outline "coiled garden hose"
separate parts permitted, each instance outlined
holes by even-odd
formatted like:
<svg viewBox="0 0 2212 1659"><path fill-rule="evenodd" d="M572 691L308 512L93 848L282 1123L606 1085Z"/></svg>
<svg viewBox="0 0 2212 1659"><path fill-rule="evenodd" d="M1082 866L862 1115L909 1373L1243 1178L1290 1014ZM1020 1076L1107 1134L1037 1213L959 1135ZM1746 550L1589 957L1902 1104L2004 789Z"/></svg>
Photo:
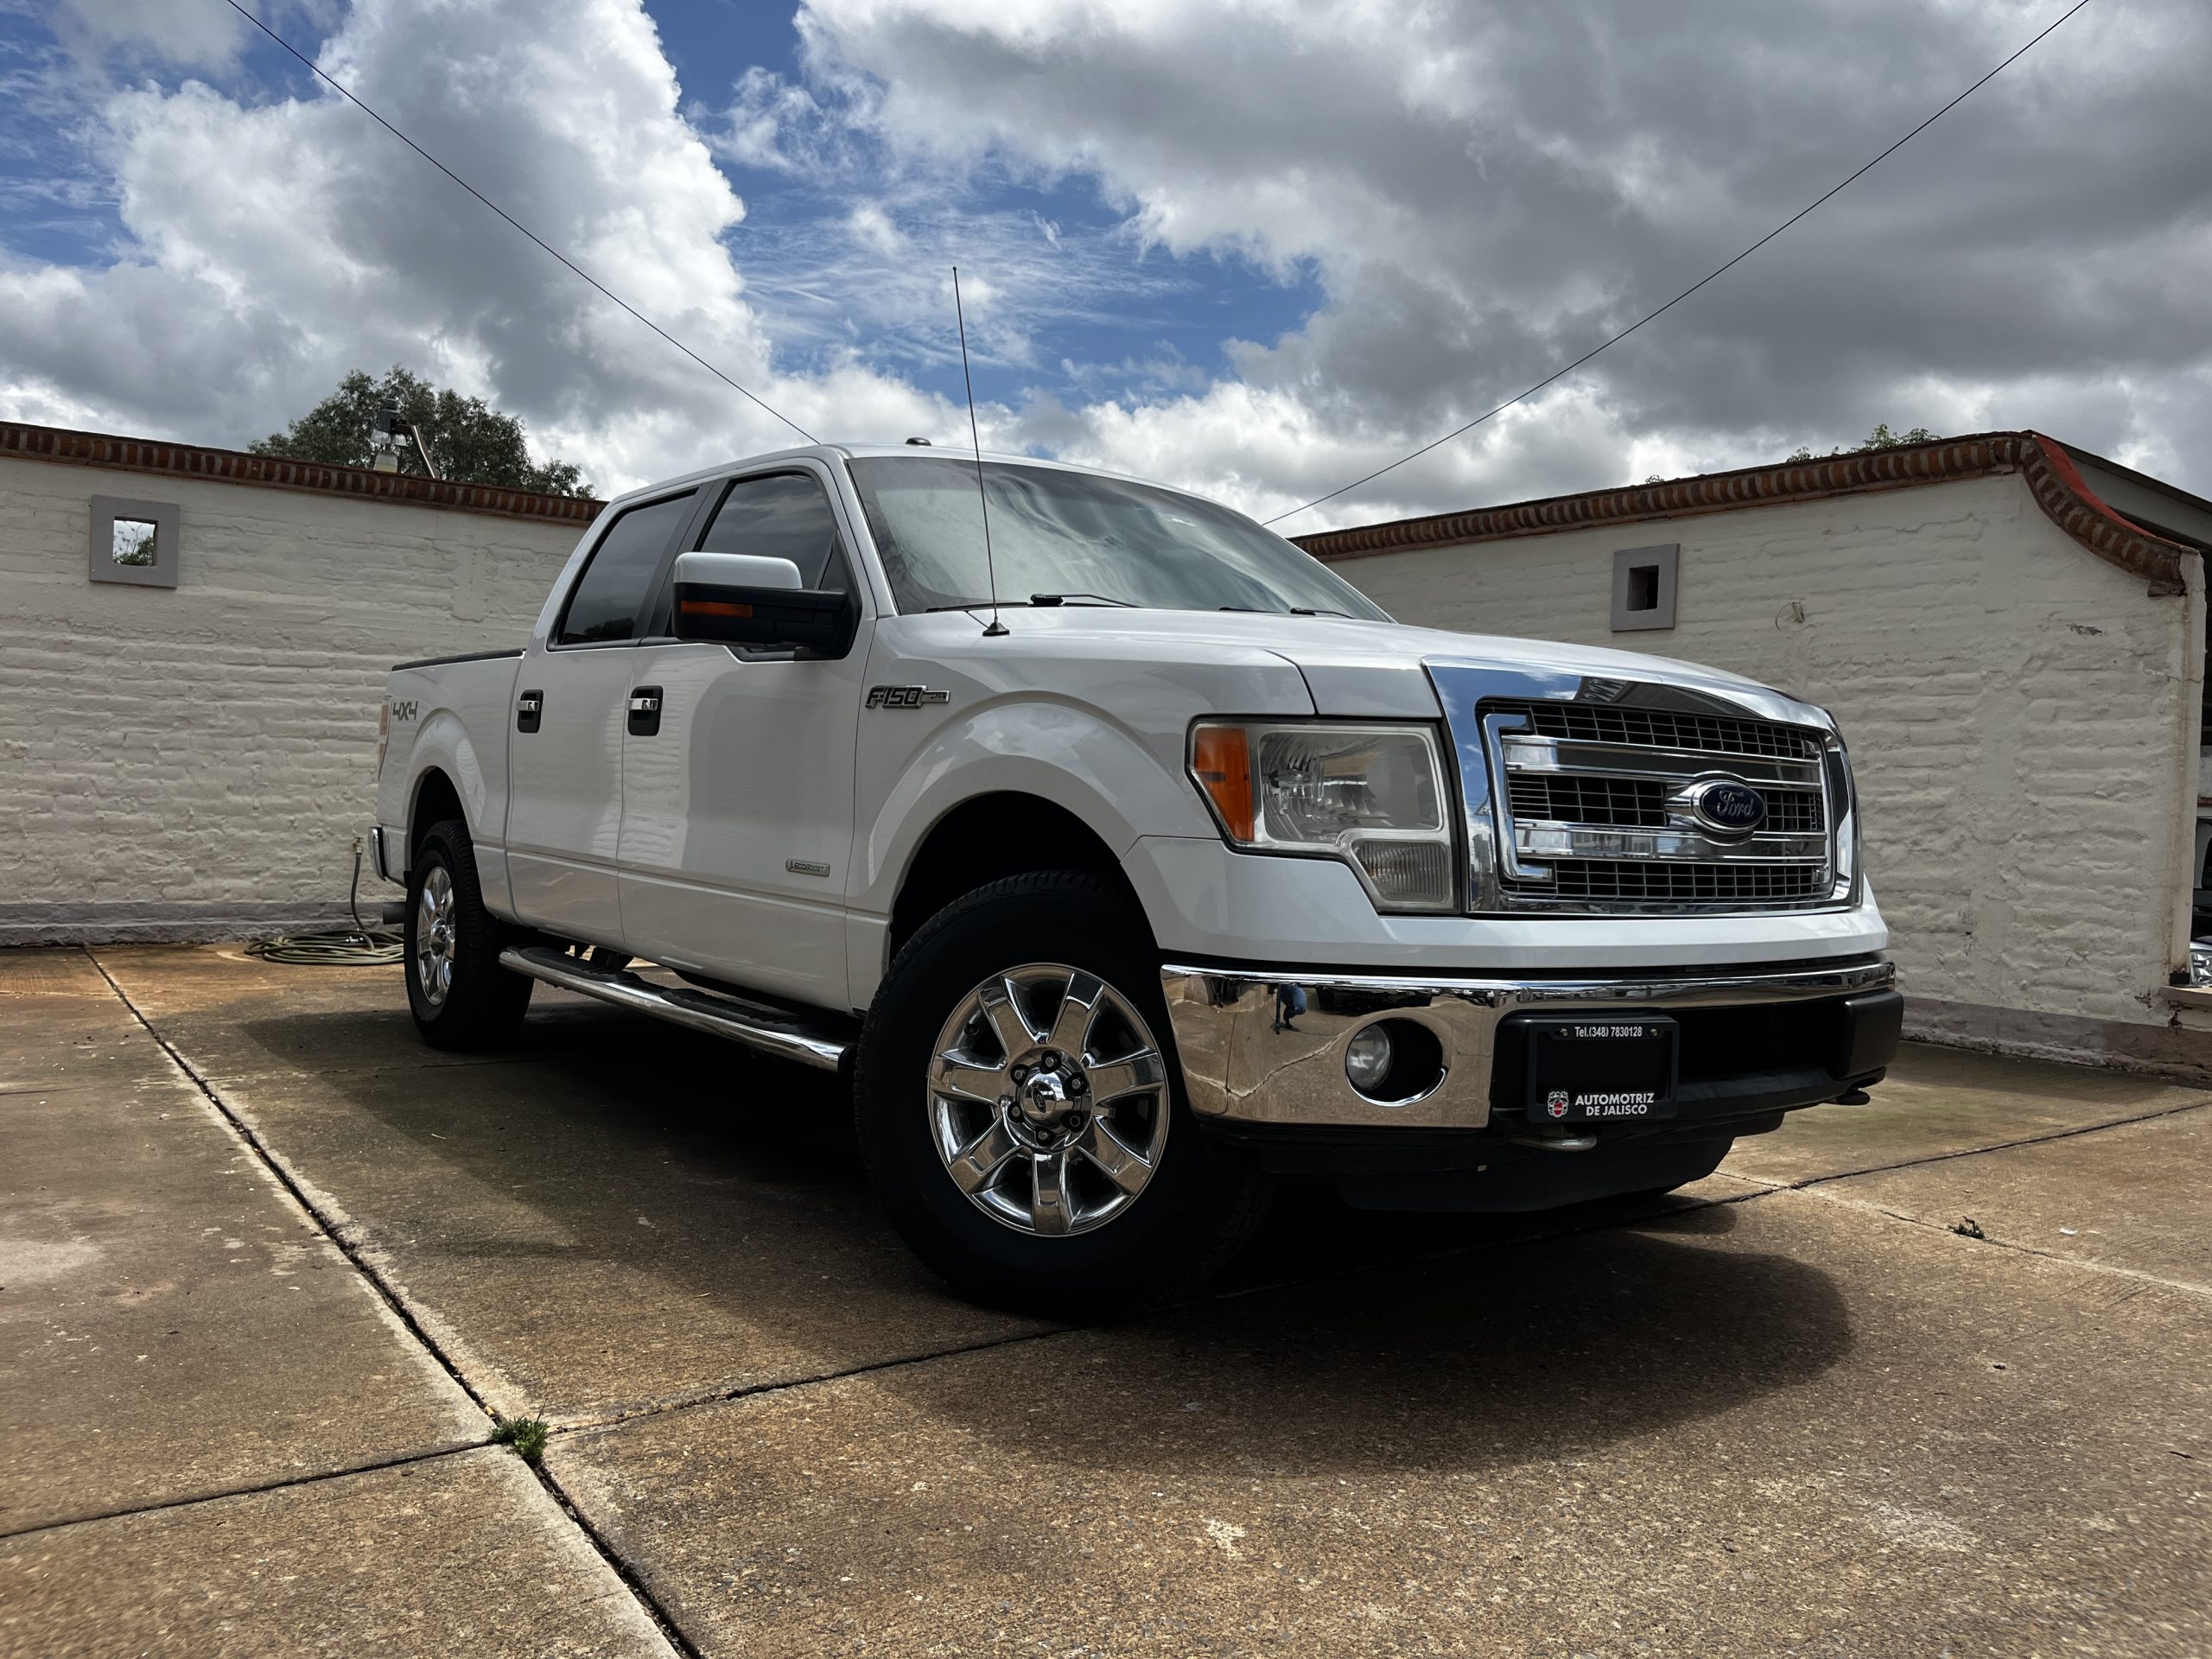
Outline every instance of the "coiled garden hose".
<svg viewBox="0 0 2212 1659"><path fill-rule="evenodd" d="M354 926L351 931L338 930L281 935L251 943L245 947L246 954L270 962L287 964L356 967L397 963L404 959L404 936L400 929L382 925L372 927L364 923L359 912L358 892L363 848L362 838L357 836L353 842L353 871L348 903Z"/></svg>

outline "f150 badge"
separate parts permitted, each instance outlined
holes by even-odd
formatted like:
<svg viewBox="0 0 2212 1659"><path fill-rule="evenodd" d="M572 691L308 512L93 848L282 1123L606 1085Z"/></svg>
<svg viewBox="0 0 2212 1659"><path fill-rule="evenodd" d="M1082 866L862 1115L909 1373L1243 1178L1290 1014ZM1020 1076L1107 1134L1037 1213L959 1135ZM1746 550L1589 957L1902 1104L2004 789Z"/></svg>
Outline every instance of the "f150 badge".
<svg viewBox="0 0 2212 1659"><path fill-rule="evenodd" d="M866 709L913 709L927 704L944 703L950 701L950 691L931 689L920 685L880 685L869 688L865 702Z"/></svg>

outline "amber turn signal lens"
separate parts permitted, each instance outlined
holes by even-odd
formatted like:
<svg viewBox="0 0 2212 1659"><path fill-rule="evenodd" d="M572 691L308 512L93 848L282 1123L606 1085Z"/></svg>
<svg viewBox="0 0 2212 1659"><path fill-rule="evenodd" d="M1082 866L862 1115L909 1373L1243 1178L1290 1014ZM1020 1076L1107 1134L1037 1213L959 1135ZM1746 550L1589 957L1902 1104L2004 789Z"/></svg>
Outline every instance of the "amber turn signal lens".
<svg viewBox="0 0 2212 1659"><path fill-rule="evenodd" d="M752 618L754 608L749 604L728 601L688 599L680 601L680 612L686 616L737 618Z"/></svg>
<svg viewBox="0 0 2212 1659"><path fill-rule="evenodd" d="M1241 726L1199 726L1193 734L1192 770L1233 840L1248 842L1253 839L1255 825L1248 734Z"/></svg>

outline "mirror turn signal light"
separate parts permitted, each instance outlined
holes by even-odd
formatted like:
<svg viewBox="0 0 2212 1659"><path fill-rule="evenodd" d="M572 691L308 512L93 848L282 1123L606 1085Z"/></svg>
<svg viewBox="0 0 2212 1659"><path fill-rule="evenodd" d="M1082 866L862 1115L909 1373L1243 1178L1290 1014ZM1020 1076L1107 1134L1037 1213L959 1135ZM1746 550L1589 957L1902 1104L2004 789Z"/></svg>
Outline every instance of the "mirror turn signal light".
<svg viewBox="0 0 2212 1659"><path fill-rule="evenodd" d="M735 618L752 618L754 608L749 604L729 601L689 598L679 601L679 612L685 616Z"/></svg>

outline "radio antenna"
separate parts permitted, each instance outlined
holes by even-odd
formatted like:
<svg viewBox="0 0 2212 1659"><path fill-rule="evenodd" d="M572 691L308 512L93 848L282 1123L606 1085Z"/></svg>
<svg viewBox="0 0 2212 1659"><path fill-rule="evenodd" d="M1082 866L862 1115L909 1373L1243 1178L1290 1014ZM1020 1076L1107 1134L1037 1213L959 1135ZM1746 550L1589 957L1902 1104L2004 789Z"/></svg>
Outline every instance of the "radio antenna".
<svg viewBox="0 0 2212 1659"><path fill-rule="evenodd" d="M984 478L964 327L964 312L962 308L957 266L951 267L968 410L971 430L971 448L974 454L993 615L983 637L1001 637L1008 632L1001 620L988 519L988 498Z"/></svg>

